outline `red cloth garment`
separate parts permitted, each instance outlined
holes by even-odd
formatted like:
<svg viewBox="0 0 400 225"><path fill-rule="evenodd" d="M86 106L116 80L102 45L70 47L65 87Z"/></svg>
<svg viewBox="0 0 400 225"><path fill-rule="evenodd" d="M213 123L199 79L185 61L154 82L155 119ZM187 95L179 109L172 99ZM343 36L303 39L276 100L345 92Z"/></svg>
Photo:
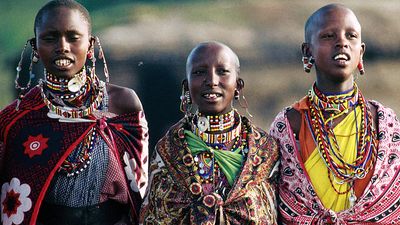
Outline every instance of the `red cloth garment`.
<svg viewBox="0 0 400 225"><path fill-rule="evenodd" d="M124 181L129 188L131 210L136 219L142 201L141 190L146 188L147 172L148 136L147 124L143 112L136 112L122 115L111 118L92 118L95 122L78 122L70 123L60 122L56 119L50 119L47 115L49 110L43 102L39 87L34 87L22 100L18 111L15 110L16 101L2 110L0 114L0 142L4 145L2 149L4 156L3 165L0 165L1 171L0 179L2 187L0 204L3 224L5 220L23 224L35 224L42 201L53 177L64 161L93 127L100 131L100 135L107 141L110 149L117 159L119 167L125 175Z"/></svg>

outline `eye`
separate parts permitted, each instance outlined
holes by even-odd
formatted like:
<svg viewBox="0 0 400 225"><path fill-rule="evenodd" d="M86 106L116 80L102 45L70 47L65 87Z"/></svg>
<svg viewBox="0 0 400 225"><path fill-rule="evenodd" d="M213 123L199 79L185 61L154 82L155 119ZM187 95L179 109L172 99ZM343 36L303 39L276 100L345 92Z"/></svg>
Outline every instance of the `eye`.
<svg viewBox="0 0 400 225"><path fill-rule="evenodd" d="M44 41L47 42L52 42L56 40L56 37L53 35L47 35L43 36L39 39Z"/></svg>
<svg viewBox="0 0 400 225"><path fill-rule="evenodd" d="M230 74L230 70L223 68L218 68L217 70L217 74L220 75L226 75Z"/></svg>
<svg viewBox="0 0 400 225"><path fill-rule="evenodd" d="M191 74L195 76L201 76L205 74L206 74L206 70L199 69L197 70L192 71L192 73Z"/></svg>
<svg viewBox="0 0 400 225"><path fill-rule="evenodd" d="M334 35L333 33L325 33L320 36L322 40L323 39L331 39L335 36Z"/></svg>
<svg viewBox="0 0 400 225"><path fill-rule="evenodd" d="M354 32L351 32L347 34L348 38L353 39L357 39L358 38L358 34Z"/></svg>

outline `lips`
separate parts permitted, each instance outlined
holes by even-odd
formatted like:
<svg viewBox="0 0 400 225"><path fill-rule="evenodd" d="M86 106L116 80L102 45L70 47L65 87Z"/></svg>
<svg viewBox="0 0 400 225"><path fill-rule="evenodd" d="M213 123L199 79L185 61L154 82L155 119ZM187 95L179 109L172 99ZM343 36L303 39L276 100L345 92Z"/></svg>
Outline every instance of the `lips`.
<svg viewBox="0 0 400 225"><path fill-rule="evenodd" d="M202 97L203 97L210 100L217 99L217 98L222 96L222 94L218 93L205 93L207 94L203 94Z"/></svg>
<svg viewBox="0 0 400 225"><path fill-rule="evenodd" d="M60 56L62 57L58 57L54 60L54 64L58 67L63 69L68 67L72 65L74 61L74 60L71 59L65 56Z"/></svg>
<svg viewBox="0 0 400 225"><path fill-rule="evenodd" d="M54 61L55 64L60 67L66 67L72 64L72 60L68 59L58 59Z"/></svg>
<svg viewBox="0 0 400 225"><path fill-rule="evenodd" d="M350 60L350 56L348 54L344 53L339 53L337 54L332 58L336 61L344 61L342 60L346 61Z"/></svg>

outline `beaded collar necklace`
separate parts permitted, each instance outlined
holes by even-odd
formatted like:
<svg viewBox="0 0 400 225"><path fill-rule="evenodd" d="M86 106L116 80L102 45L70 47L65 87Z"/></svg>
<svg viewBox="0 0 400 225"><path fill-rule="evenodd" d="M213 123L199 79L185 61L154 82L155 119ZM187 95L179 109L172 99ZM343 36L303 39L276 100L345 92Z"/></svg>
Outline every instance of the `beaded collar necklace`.
<svg viewBox="0 0 400 225"><path fill-rule="evenodd" d="M70 92L74 93L79 91L85 85L86 81L86 70L84 66L81 71L75 75L74 76L74 77L70 79L64 78L58 78L55 76L51 74L44 69L45 77L45 83L47 87L48 88L54 91L66 92Z"/></svg>
<svg viewBox="0 0 400 225"><path fill-rule="evenodd" d="M358 87L355 83L352 89L344 92L337 95L326 95L319 90L316 86L316 84L314 84L310 91L312 102L318 106L318 108L322 109L326 112L333 114L339 114L344 111L346 113L353 107L358 103Z"/></svg>
<svg viewBox="0 0 400 225"><path fill-rule="evenodd" d="M241 120L239 114L234 110L231 111L223 115L215 116L204 116L200 113L196 113L192 121L192 132L198 136L204 141L209 144L226 144L236 139L240 136L241 128ZM217 132L220 131L225 131L227 132Z"/></svg>
<svg viewBox="0 0 400 225"><path fill-rule="evenodd" d="M91 77L86 78L86 72L81 72L67 83L69 83L76 78L82 76L79 74L85 74L85 83L79 88L84 88L84 90L77 93L83 93L74 97L64 97L70 92L65 92L64 96L61 92L54 91L52 88L48 88L47 81L44 85L43 82L40 83L42 97L44 102L50 110L48 116L52 118L70 118L75 119L85 117L89 115L99 107L102 101L104 94L105 88L105 84L96 77L95 75L93 80ZM47 73L46 77L55 77L52 75ZM86 104L81 105L82 101L87 102ZM46 94L44 89L47 89L48 97ZM69 101L64 103L64 100ZM54 88L54 85L50 86ZM68 102L68 105L64 104ZM64 83L65 85L65 80L63 80ZM79 99L76 98L79 96Z"/></svg>
<svg viewBox="0 0 400 225"><path fill-rule="evenodd" d="M330 173L336 178L340 179L342 183L364 178L376 161L377 149L376 150L377 142L376 133L373 128L371 112L369 108L366 104L363 96L354 83L354 90L346 95L341 96L339 100L333 96L326 96L316 88L315 83L308 95L310 114L307 113L307 119L316 143L320 154L324 161ZM356 117L357 143L357 156L355 162L345 162L339 151L339 146L333 128L328 123L339 116L344 114L350 107L354 107L354 115L356 106L361 108L361 124L358 125ZM327 116L322 113L328 111L332 112L331 105L337 109L332 111L334 112ZM327 111L323 106L329 107ZM347 193L350 189L343 193Z"/></svg>

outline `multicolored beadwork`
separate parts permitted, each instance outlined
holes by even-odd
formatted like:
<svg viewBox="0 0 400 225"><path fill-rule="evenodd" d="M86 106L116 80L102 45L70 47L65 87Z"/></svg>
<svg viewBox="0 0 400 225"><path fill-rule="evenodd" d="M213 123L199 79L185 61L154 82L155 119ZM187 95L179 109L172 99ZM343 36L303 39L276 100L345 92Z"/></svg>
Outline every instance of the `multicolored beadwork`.
<svg viewBox="0 0 400 225"><path fill-rule="evenodd" d="M82 146L76 158L72 158L73 154L70 155L63 163L59 169L59 171L65 173L68 177L76 175L83 171L90 163L90 161L92 157L92 153L94 145L96 138L96 130L94 127L91 132L88 133L82 143Z"/></svg>
<svg viewBox="0 0 400 225"><path fill-rule="evenodd" d="M88 116L101 105L105 89L105 84L96 77L98 76L90 77L86 77L85 67L76 77L84 76L86 78L82 78L86 83L82 86L80 92L72 93L65 88L65 84L71 82L66 79L58 79L54 76L46 72L46 81L40 84L42 97L44 102L51 112L63 118L82 118Z"/></svg>
<svg viewBox="0 0 400 225"><path fill-rule="evenodd" d="M354 88L350 92L339 97L334 95L327 96L317 89L315 83L313 87L309 92L308 96L309 102L310 115L307 114L307 119L309 123L320 154L324 161L329 171L334 177L339 179L344 182L352 182L357 179L361 179L366 176L376 161L377 149L377 138L376 133L373 127L371 113L369 108L366 104L363 96L355 83ZM340 148L337 142L335 134L332 125L333 119L338 117L346 113L350 110L355 110L355 107L360 107L362 114L360 128L357 127L358 132L358 142L356 151L357 155L355 162L346 162L338 152ZM352 188L350 187L345 193L349 192ZM333 182L331 178L331 183ZM343 194L338 192L336 193Z"/></svg>
<svg viewBox="0 0 400 225"><path fill-rule="evenodd" d="M241 122L240 117L238 114L235 119L235 110L233 110L228 113L223 115L215 116L204 116L200 113L198 113L193 117L192 124L192 131L204 141L207 143L216 144L221 144L228 143L236 139L240 135L241 127Z"/></svg>

